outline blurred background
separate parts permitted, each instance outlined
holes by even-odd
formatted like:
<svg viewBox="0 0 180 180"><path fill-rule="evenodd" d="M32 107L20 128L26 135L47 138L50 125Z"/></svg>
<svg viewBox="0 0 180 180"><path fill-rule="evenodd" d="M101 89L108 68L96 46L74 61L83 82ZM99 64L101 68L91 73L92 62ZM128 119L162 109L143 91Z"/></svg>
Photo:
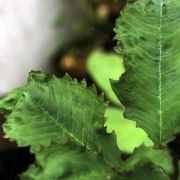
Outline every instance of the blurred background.
<svg viewBox="0 0 180 180"><path fill-rule="evenodd" d="M90 85L94 80L94 69L96 69L96 74L101 73L101 69L102 63L99 64L96 59L108 57L113 57L117 62L117 58L113 49L116 43L112 41L114 36L113 28L115 25L115 20L118 16L121 9L124 7L126 0L121 0L121 3L116 0L25 0L0 0L0 98L4 96L11 90L25 83L29 72L32 70L38 70L46 72L50 74L54 74L60 77L66 72L78 79L86 78ZM2 126L0 132L0 179L4 180L18 179L18 174L26 169L30 163L34 160L33 156L29 154L29 150L25 148L17 148L15 143L11 143L3 138ZM118 104L116 97L109 90L110 87L107 76L107 85L104 90L113 102ZM117 69L117 76L120 73L121 69ZM1 125L4 121L3 116L1 118ZM102 89L100 80L99 85L100 89ZM109 65L105 62L104 66Z"/></svg>
<svg viewBox="0 0 180 180"><path fill-rule="evenodd" d="M95 48L100 47L106 50L111 50L114 45L112 41L114 35L113 33L113 29L116 17L118 16L119 12L123 5L114 0L93 0L89 1L85 0L28 0L24 1L20 0L0 0L0 70L1 74L0 78L0 95L3 95L13 88L23 84L27 77L28 72L32 70L40 70L60 75L67 71L74 76L86 76L85 64L87 57Z"/></svg>

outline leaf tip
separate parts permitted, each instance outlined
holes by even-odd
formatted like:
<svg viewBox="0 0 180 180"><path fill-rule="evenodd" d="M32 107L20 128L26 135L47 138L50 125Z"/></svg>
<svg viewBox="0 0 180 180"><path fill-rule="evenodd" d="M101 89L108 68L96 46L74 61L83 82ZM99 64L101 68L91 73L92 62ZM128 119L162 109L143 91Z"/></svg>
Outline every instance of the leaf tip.
<svg viewBox="0 0 180 180"><path fill-rule="evenodd" d="M63 78L64 79L71 81L72 80L71 76L67 73L66 72Z"/></svg>
<svg viewBox="0 0 180 180"><path fill-rule="evenodd" d="M87 87L87 83L85 78L84 78L79 82L85 87Z"/></svg>
<svg viewBox="0 0 180 180"><path fill-rule="evenodd" d="M96 84L92 84L92 85L88 87L90 91L92 91L96 96L97 94L97 89L95 85Z"/></svg>

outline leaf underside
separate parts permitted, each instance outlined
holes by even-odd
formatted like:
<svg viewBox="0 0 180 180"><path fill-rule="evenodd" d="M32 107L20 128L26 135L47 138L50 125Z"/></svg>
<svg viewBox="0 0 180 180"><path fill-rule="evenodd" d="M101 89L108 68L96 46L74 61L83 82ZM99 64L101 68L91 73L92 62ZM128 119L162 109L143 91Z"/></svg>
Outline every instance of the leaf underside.
<svg viewBox="0 0 180 180"><path fill-rule="evenodd" d="M128 120L123 117L123 112L120 110L116 108L108 107L105 113L105 117L107 118L105 125L106 127L107 125L107 130L109 133L113 131L116 133L117 141L118 146L121 151L128 153L133 153L134 149L142 145L143 144L149 147L152 146L153 146L153 142L151 141L147 135L141 128L137 128L136 125L137 124L133 121Z"/></svg>
<svg viewBox="0 0 180 180"><path fill-rule="evenodd" d="M87 66L87 70L92 79L93 79L102 91L103 91L110 101L114 103L114 104L121 105L120 102L114 93L111 86L109 79L118 79L120 74L122 74L124 71L123 63L121 57L118 55L114 53L108 53L100 49L99 49L92 51L89 57L88 56Z"/></svg>
<svg viewBox="0 0 180 180"><path fill-rule="evenodd" d="M136 121L138 126L144 129L157 146L164 145L173 139L176 133L180 132L180 27L180 0L139 0L134 3L128 5L122 13L122 16L117 21L115 30L118 43L117 49L123 56L126 72L121 77L119 81L112 81L112 85L113 89L120 100L125 107L125 112L124 114L125 118Z"/></svg>

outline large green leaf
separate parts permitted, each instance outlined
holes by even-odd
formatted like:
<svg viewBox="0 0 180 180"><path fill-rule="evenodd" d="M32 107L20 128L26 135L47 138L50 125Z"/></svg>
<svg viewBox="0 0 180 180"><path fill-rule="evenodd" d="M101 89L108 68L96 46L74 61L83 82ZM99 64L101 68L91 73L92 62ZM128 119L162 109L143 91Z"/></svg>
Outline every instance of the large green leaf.
<svg viewBox="0 0 180 180"><path fill-rule="evenodd" d="M124 63L126 70L118 82L116 81L112 82L113 89L120 100L125 107L125 112L124 114L127 119L135 120L138 126L145 130L156 145L164 145L173 139L176 134L180 131L180 34L180 20L179 22L180 14L180 0L139 0L134 3L128 5L122 13L122 17L117 20L115 31L118 42L117 50L123 55Z"/></svg>
<svg viewBox="0 0 180 180"><path fill-rule="evenodd" d="M114 53L109 53L102 51L104 50L97 49L92 52L88 58L87 67L88 72L93 79L96 83L102 90L109 99L112 102L118 105L120 105L120 103L118 99L114 93L110 84L109 78L110 79L118 79L120 74L122 74L124 71L123 64L122 60L120 56Z"/></svg>
<svg viewBox="0 0 180 180"><path fill-rule="evenodd" d="M0 101L0 111L6 114L7 120L3 126L6 137L17 141L18 146L31 146L34 153L42 146L45 148L49 146L52 142L57 142L64 143L70 140L83 147L87 150L92 151L97 154L103 151L104 157L107 163L113 167L119 167L120 157L114 134L107 134L104 127L104 120L105 104L103 99L99 97L93 91L96 89L87 89L85 82L78 83L77 81L73 81L69 79L71 77L65 76L62 80L55 77L51 77L39 72L32 72L29 77L29 81L27 85L23 87L13 91L4 99ZM108 144L104 143L107 139Z"/></svg>
<svg viewBox="0 0 180 180"><path fill-rule="evenodd" d="M114 108L108 107L105 113L105 117L107 118L105 125L106 127L107 125L107 130L110 134L113 130L116 134L117 138L117 143L120 150L125 152L128 153L132 153L136 147L138 147L143 144L144 144L147 146L153 146L153 145L152 141L148 138L147 134L140 128L138 128L137 129L136 124L134 121L128 120L123 117L122 111L116 108Z"/></svg>

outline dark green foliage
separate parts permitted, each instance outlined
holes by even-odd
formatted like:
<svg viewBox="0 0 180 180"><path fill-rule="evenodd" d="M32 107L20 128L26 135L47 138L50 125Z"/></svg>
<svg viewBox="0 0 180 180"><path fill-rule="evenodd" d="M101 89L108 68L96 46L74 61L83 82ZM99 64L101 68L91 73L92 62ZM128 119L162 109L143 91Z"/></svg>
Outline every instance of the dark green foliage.
<svg viewBox="0 0 180 180"><path fill-rule="evenodd" d="M180 131L180 113L179 109L180 105L180 48L179 24L180 10L180 1L176 0L139 0L132 4L129 4L122 13L122 16L117 21L115 30L116 34L116 38L118 41L118 45L116 48L123 56L126 72L121 76L120 81L116 81L112 82L112 86L117 96L125 107L125 112L124 114L127 119L135 120L138 126L145 130L153 141L158 146L165 145L169 142L174 139L176 134Z"/></svg>

